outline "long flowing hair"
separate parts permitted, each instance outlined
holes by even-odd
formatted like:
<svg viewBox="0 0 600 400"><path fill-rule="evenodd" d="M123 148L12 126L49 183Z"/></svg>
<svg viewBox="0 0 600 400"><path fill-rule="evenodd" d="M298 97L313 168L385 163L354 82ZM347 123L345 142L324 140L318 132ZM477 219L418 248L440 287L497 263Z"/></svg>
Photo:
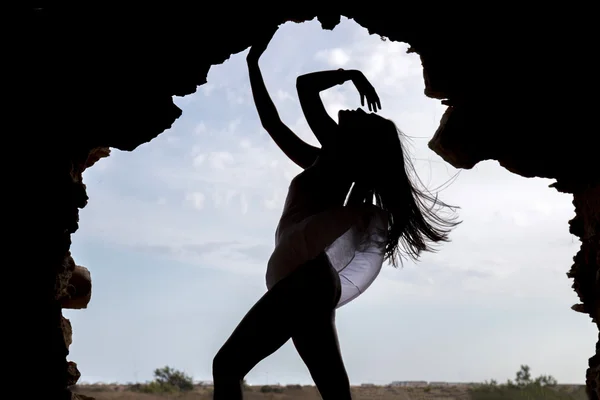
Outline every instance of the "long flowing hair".
<svg viewBox="0 0 600 400"><path fill-rule="evenodd" d="M456 225L460 224L454 212L458 207L451 206L438 199L437 195L431 194L422 183L417 174L402 139L408 139L396 126L391 120L372 114L377 117L374 128L376 132L369 135L369 140L375 140L376 152L382 156L382 170L374 176L371 184L373 197L376 205L386 211L388 216L387 240L385 244L385 259L395 267L406 258L416 261L423 251L436 252L436 243L449 241L449 233ZM379 139L373 138L375 134Z"/></svg>

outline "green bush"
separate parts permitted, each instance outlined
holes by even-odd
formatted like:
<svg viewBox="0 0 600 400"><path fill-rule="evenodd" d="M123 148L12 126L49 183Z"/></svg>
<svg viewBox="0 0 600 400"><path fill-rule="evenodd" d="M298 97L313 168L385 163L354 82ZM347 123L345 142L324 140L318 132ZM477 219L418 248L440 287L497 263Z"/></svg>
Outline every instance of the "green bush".
<svg viewBox="0 0 600 400"><path fill-rule="evenodd" d="M290 390L301 390L303 389L302 385L296 384L290 384L286 385L286 388Z"/></svg>
<svg viewBox="0 0 600 400"><path fill-rule="evenodd" d="M534 379L531 378L530 367L523 364L517 373L514 381L509 380L504 384L498 384L494 379L470 390L472 400L564 400L586 400L585 390L581 388L573 390L567 390L558 388L556 379L551 376L542 375Z"/></svg>
<svg viewBox="0 0 600 400"><path fill-rule="evenodd" d="M193 390L194 387L192 378L181 371L176 370L166 366L165 367L154 370L155 380L144 384L136 384L131 386L131 390L134 391L146 393L162 393L185 392Z"/></svg>
<svg viewBox="0 0 600 400"><path fill-rule="evenodd" d="M276 386L265 385L261 387L260 391L263 393L283 393L283 391L284 391L282 387Z"/></svg>

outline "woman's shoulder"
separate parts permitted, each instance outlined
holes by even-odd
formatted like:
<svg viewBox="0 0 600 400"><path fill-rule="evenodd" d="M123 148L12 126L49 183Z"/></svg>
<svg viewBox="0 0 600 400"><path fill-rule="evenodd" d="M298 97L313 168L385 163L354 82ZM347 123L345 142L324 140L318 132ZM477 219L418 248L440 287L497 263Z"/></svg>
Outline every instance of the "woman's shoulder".
<svg viewBox="0 0 600 400"><path fill-rule="evenodd" d="M312 175L314 175L314 169L311 165L310 167L304 169L298 173L292 178L290 182L290 186L292 186L297 183L299 183L308 178Z"/></svg>

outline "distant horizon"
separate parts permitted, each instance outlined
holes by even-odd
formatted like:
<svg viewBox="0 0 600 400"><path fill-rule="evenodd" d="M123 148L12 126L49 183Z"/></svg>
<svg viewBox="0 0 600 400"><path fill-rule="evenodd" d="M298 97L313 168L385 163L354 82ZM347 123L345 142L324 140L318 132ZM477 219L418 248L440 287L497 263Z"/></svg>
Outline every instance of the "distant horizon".
<svg viewBox="0 0 600 400"><path fill-rule="evenodd" d="M509 379L514 383L518 369L517 368L513 377L503 381L493 378L480 381L456 381L434 380L403 380L397 379L387 382L363 382L357 383L351 382L351 386L371 385L380 386L387 386L396 383L415 383L433 385L437 384L456 385L479 385L489 383L493 381L500 385L506 384ZM119 381L109 382L103 382L99 381L93 382L83 382L77 384L81 385L122 385L124 386L147 383L153 379L149 379L145 381L117 382ZM248 380L244 380L246 384L251 386L270 385L291 386L289 385L314 386L314 383L285 382L269 383L267 375L267 381L260 383L254 383ZM182 372L191 377L195 385L211 384L214 382L210 379L197 379L186 372L170 365L169 367L175 370ZM557 380L557 386L585 386L585 383L575 383L561 382ZM555 377L550 373L531 373L531 381L542 375L546 376ZM167 367L165 366L159 368Z"/></svg>
<svg viewBox="0 0 600 400"><path fill-rule="evenodd" d="M396 383L425 383L431 386L433 384L446 384L451 386L456 385L481 385L486 383L485 381L479 382L457 382L435 381L406 381L398 380L380 384L371 382L351 383L351 386L371 385L380 386L387 386ZM146 383L150 381L144 381L142 382L78 382L77 385L81 386L108 385L113 385L126 386ZM314 383L310 384L292 383L258 383L246 382L247 385L252 386L261 386L265 385L278 386L291 386L295 385L308 386L315 386ZM585 386L585 383L568 383L558 382L556 386ZM212 385L213 381L194 380L194 385ZM497 381L498 385L503 385L507 382Z"/></svg>

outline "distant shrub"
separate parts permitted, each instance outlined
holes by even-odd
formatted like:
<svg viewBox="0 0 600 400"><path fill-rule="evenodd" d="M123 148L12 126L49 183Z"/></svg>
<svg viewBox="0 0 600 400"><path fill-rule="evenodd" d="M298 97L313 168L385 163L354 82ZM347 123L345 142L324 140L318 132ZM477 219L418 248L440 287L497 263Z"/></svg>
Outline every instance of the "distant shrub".
<svg viewBox="0 0 600 400"><path fill-rule="evenodd" d="M282 387L276 386L265 385L261 387L260 391L263 393L283 393L283 391L284 391Z"/></svg>
<svg viewBox="0 0 600 400"><path fill-rule="evenodd" d="M130 390L145 393L162 393L185 392L193 390L194 386L192 378L181 371L176 370L166 366L165 367L154 370L155 380L144 384L135 384L130 387Z"/></svg>
<svg viewBox="0 0 600 400"><path fill-rule="evenodd" d="M474 400L576 400L586 400L585 391L577 389L572 391L563 390L557 388L557 380L551 376L542 375L534 379L531 378L530 368L526 365L522 365L520 369L517 373L514 381L509 380L504 384L499 384L494 380L484 382L483 384L471 389L471 398Z"/></svg>
<svg viewBox="0 0 600 400"><path fill-rule="evenodd" d="M303 389L302 385L296 384L290 384L286 385L286 388L290 390L301 390Z"/></svg>

